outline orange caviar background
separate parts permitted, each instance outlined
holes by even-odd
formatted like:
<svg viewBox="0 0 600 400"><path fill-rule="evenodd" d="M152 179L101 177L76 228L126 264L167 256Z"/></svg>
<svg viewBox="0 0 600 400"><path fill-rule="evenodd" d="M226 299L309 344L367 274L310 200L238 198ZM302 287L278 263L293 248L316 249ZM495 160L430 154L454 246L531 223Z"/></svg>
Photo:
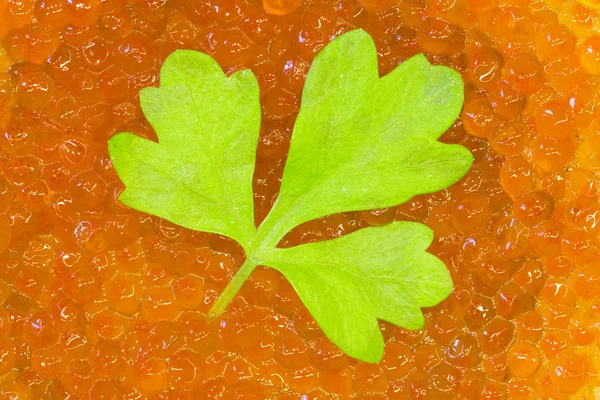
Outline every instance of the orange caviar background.
<svg viewBox="0 0 600 400"><path fill-rule="evenodd" d="M0 349L0 399L545 399L594 399L594 388L600 385L600 181L600 32L598 0L280 0L184 0L0 0ZM425 329L409 332L382 322L386 345L384 360L377 366L350 359L325 338L288 283L275 271L258 268L219 320L208 320L204 315L245 258L240 247L225 238L187 230L120 205L115 199L122 188L107 154L107 140L120 130L156 138L140 110L137 94L141 88L158 84L159 65L176 48L196 49L212 55L227 72L250 67L260 82L263 118L254 185L257 223L265 217L276 195L305 76L315 53L335 36L358 27L366 29L376 41L382 75L413 54L424 52L432 63L449 65L461 72L466 84L466 102L460 119L441 139L468 147L476 157L473 169L459 183L442 192L421 196L393 209L335 215L306 224L287 235L284 246L335 237L368 225L380 225L398 219L422 221L434 229L436 238L430 250L446 262L457 288L440 306L425 310Z"/></svg>

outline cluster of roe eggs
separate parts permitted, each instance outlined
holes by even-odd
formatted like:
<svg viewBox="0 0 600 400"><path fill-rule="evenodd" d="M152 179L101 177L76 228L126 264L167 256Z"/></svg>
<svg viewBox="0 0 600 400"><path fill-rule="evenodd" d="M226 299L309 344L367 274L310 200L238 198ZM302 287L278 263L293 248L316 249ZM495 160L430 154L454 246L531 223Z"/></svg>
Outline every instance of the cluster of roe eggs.
<svg viewBox="0 0 600 400"><path fill-rule="evenodd" d="M592 400L600 379L600 214L598 174L600 170L600 42L597 0L263 0L86 0L0 0L0 399L371 399ZM436 232L431 251L447 263L456 291L439 306L425 310L426 326L411 332L381 322L386 345L383 361L377 366L348 358L325 337L284 278L271 269L258 268L222 317L210 321L205 314L244 259L242 248L226 238L187 230L125 207L115 199L122 190L107 153L107 140L121 130L156 139L139 107L138 91L157 84L160 65L174 49L195 49L212 55L227 72L250 67L260 82L263 119L254 184L257 224L266 215L276 196L304 80L314 55L332 38L355 28L367 29L376 42L382 75L415 53L425 53L432 63L455 67L465 80L465 104L460 119L440 140L468 147L476 158L472 170L458 184L438 193L419 196L395 208L328 216L290 231L283 246L336 237L368 225L381 225L400 219L424 222Z"/></svg>

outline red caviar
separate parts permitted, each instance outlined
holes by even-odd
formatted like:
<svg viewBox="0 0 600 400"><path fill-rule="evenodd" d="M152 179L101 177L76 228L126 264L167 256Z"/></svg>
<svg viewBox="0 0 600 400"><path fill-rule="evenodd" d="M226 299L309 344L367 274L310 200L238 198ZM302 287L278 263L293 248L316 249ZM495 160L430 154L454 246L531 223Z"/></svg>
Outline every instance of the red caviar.
<svg viewBox="0 0 600 400"><path fill-rule="evenodd" d="M597 177L600 172L600 60L599 13L588 0L108 0L0 0L0 373L0 398L23 399L513 399L594 399L600 385L600 221ZM172 52L183 47L211 54L228 73L250 67L260 83L263 118L254 185L257 223L266 215L276 196L306 73L316 53L334 37L355 28L365 28L376 41L382 75L413 54L424 52L432 63L455 67L465 79L465 104L460 118L440 140L467 146L476 158L472 170L459 183L441 192L417 197L397 207L331 216L295 228L285 239L286 246L338 236L368 225L376 226L402 219L427 223L437 235L430 251L446 262L456 286L452 295L439 306L424 310L426 322L422 330L409 331L380 322L386 344L383 362L374 366L349 358L325 337L284 278L272 269L258 268L222 316L212 321L205 314L243 261L243 250L229 239L185 229L125 207L115 199L123 189L108 158L106 141L119 130L156 138L139 107L138 91L157 84L161 62Z"/></svg>

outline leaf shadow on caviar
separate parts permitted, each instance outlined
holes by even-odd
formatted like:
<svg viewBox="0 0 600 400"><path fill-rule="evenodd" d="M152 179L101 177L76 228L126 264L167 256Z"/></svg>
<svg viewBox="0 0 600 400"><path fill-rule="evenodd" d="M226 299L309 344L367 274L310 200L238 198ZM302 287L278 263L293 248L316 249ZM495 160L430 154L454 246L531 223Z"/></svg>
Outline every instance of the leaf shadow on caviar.
<svg viewBox="0 0 600 400"><path fill-rule="evenodd" d="M276 247L288 231L307 221L335 213L389 207L408 201L412 196L438 191L458 181L470 168L473 158L466 148L436 141L457 119L463 103L462 77L451 68L431 65L422 54L411 58L381 79L378 74L377 55L373 39L361 29L337 37L317 55L308 73L277 200L260 227L254 226L252 182L261 117L258 85L254 74L246 69L228 77L210 56L192 51L177 51L168 57L161 70L160 87L143 89L140 94L141 108L158 135L158 144L129 133L120 133L109 140L109 151L115 169L126 187L119 200L125 204L190 229L221 234L241 243L247 259L210 310L213 317L222 312L258 264L279 270L290 282L327 337L350 356L375 364L381 360L384 344L378 318L408 329L420 329L425 322L420 308L434 306L450 294L454 285L443 262L425 251L434 239L432 231L420 223L397 221L382 227L369 227L335 239L287 248Z"/></svg>

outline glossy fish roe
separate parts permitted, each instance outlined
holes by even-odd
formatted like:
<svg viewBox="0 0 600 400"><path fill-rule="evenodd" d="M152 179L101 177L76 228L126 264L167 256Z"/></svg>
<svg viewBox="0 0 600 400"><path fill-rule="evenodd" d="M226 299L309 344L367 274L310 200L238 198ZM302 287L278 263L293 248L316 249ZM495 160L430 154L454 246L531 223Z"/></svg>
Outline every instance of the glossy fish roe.
<svg viewBox="0 0 600 400"><path fill-rule="evenodd" d="M593 0L213 0L0 0L0 399L372 399L591 400L600 398L600 83L600 2ZM139 89L158 85L158 71L165 58L176 49L195 49L212 55L228 73L249 67L260 83L263 116L254 185L257 224L267 215L277 193L306 74L316 53L335 37L356 27L369 31L378 46L380 73L385 74L408 58L423 51L432 63L455 67L465 80L465 103L459 119L440 139L467 147L476 158L472 169L460 182L441 192L419 196L397 207L328 216L296 228L284 238L284 247L336 237L369 225L380 226L399 219L423 222L433 229L436 237L429 251L447 263L455 285L454 293L439 306L424 310L426 322L422 330L409 331L380 322L386 345L382 362L375 366L349 358L326 338L285 279L273 270L259 267L219 319L207 319L207 311L244 260L243 250L229 239L185 229L123 206L115 199L123 189L107 155L107 139L124 130L153 140L157 137L139 109Z"/></svg>

